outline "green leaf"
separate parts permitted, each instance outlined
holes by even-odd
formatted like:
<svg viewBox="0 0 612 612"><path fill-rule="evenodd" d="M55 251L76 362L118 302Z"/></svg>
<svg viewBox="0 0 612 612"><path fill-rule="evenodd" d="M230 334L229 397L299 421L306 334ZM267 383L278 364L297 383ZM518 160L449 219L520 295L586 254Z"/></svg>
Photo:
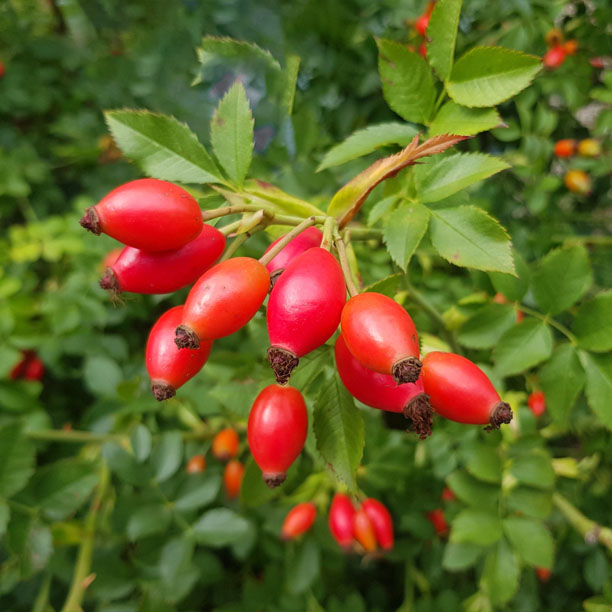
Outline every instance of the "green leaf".
<svg viewBox="0 0 612 612"><path fill-rule="evenodd" d="M492 108L474 109L458 105L451 101L447 101L440 109L434 118L429 128L429 136L449 133L468 136L477 134L494 128L502 124L502 120L496 109Z"/></svg>
<svg viewBox="0 0 612 612"><path fill-rule="evenodd" d="M445 547L442 562L442 567L448 571L460 571L472 566L484 552L483 547L467 542L448 542Z"/></svg>
<svg viewBox="0 0 612 612"><path fill-rule="evenodd" d="M253 147L253 131L254 121L244 87L238 80L229 90L219 103L211 121L211 141L215 155L230 178L236 185L241 186L251 164Z"/></svg>
<svg viewBox="0 0 612 612"><path fill-rule="evenodd" d="M416 167L414 173L418 194L423 203L435 202L444 199L467 187L510 167L507 163L500 159L481 153L458 153L440 158L433 158Z"/></svg>
<svg viewBox="0 0 612 612"><path fill-rule="evenodd" d="M137 460L141 462L146 460L149 456L151 450L152 442L151 434L148 428L141 424L138 424L130 437L130 441L133 452Z"/></svg>
<svg viewBox="0 0 612 612"><path fill-rule="evenodd" d="M588 403L591 409L599 418L606 427L612 430L612 355L608 354L604 355L594 355L581 351L579 355L586 374L586 394Z"/></svg>
<svg viewBox="0 0 612 612"><path fill-rule="evenodd" d="M542 452L535 452L530 454L521 455L513 461L510 470L513 476L517 479L519 483L541 489L551 489L554 485L555 475L550 456Z"/></svg>
<svg viewBox="0 0 612 612"><path fill-rule="evenodd" d="M569 423L570 412L576 400L586 381L586 377L575 348L571 344L567 343L557 346L550 360L544 364L540 371L540 383L546 398L547 410L554 421L563 427L567 427Z"/></svg>
<svg viewBox="0 0 612 612"><path fill-rule="evenodd" d="M448 94L456 103L469 107L489 107L494 106L512 97L527 87L541 68L541 60L537 57L512 50L499 47L476 47L466 53L453 66L449 80L446 85Z"/></svg>
<svg viewBox="0 0 612 612"><path fill-rule="evenodd" d="M35 452L32 443L24 436L20 425L16 423L8 423L0 427L0 496L8 498L22 489L26 484L34 471Z"/></svg>
<svg viewBox="0 0 612 612"><path fill-rule="evenodd" d="M174 497L174 508L179 511L189 511L197 509L212 503L220 491L221 485L221 476L218 474L188 474L179 487Z"/></svg>
<svg viewBox="0 0 612 612"><path fill-rule="evenodd" d="M317 577L320 571L320 552L316 542L313 537L308 537L297 544L297 547L291 550L286 568L286 579L288 592L295 595L305 592Z"/></svg>
<svg viewBox="0 0 612 612"><path fill-rule="evenodd" d="M98 355L85 358L83 372L84 380L87 386L95 395L110 396L115 396L117 386L123 379L123 375L121 369L115 361L105 356Z"/></svg>
<svg viewBox="0 0 612 612"><path fill-rule="evenodd" d="M360 411L356 408L352 397L345 388L336 373L326 384L321 391L316 401L313 414L313 427L316 439L317 449L339 479L352 489L356 488L355 472L361 461L365 439L363 418Z"/></svg>
<svg viewBox="0 0 612 612"><path fill-rule="evenodd" d="M301 58L296 55L288 55L286 58L285 67L283 71L283 85L280 105L285 111L288 116L292 114L298 75Z"/></svg>
<svg viewBox="0 0 612 612"><path fill-rule="evenodd" d="M487 555L481 581L481 586L487 594L494 605L499 606L508 602L514 595L519 585L520 567L515 553L503 538L498 544L496 548Z"/></svg>
<svg viewBox="0 0 612 612"><path fill-rule="evenodd" d="M412 125L395 122L389 122L370 126L353 133L345 140L328 151L317 168L317 172L343 164L347 162L364 156L375 151L381 147L395 144L403 147L407 146L418 132Z"/></svg>
<svg viewBox="0 0 612 612"><path fill-rule="evenodd" d="M524 562L535 567L552 568L554 552L554 543L551 534L542 522L537 520L523 517L510 517L503 520L504 532Z"/></svg>
<svg viewBox="0 0 612 612"><path fill-rule="evenodd" d="M158 533L165 532L170 524L172 516L168 506L157 504L148 504L134 509L127 524L126 531L128 538L133 541Z"/></svg>
<svg viewBox="0 0 612 612"><path fill-rule="evenodd" d="M587 292L593 281L591 268L586 250L582 245L569 248L552 250L542 259L538 268L533 275L531 287L535 298L542 311L554 315L566 310L581 298Z"/></svg>
<svg viewBox="0 0 612 612"><path fill-rule="evenodd" d="M450 74L453 63L456 39L462 0L438 0L434 6L427 28L427 60L441 80L445 81Z"/></svg>
<svg viewBox="0 0 612 612"><path fill-rule="evenodd" d="M215 508L204 513L192 527L196 541L201 544L214 547L222 547L239 541L249 533L250 527L250 522L230 509L224 508Z"/></svg>
<svg viewBox="0 0 612 612"><path fill-rule="evenodd" d="M469 205L451 208L431 210L430 229L430 234L433 245L442 257L448 261L458 266L469 267L486 271L499 271L514 274L511 245L508 235L503 227L483 210L473 206Z"/></svg>
<svg viewBox="0 0 612 612"><path fill-rule="evenodd" d="M447 484L460 500L476 508L481 509L495 510L498 506L499 502L499 487L495 487L478 480L477 480L462 470L457 470L447 477Z"/></svg>
<svg viewBox="0 0 612 612"><path fill-rule="evenodd" d="M389 297L393 297L400 289L404 276L402 273L396 273L383 278L364 288L363 292L376 292L381 293Z"/></svg>
<svg viewBox="0 0 612 612"><path fill-rule="evenodd" d="M255 61L260 63L272 72L281 73L281 66L269 51L263 49L254 43L236 40L226 37L207 36L202 39L202 43L198 49L198 58L203 67L207 68L211 62L219 58L242 61Z"/></svg>
<svg viewBox="0 0 612 612"><path fill-rule="evenodd" d="M550 328L543 322L533 318L529 318L508 330L500 339L493 352L493 357L497 372L504 377L523 372L549 358L552 352L553 344L553 337Z"/></svg>
<svg viewBox="0 0 612 612"><path fill-rule="evenodd" d="M295 215L306 217L312 215L321 215L321 210L307 201L288 194L272 184L259 180L248 180L245 186L245 190L247 194L264 199L266 203L271 204L275 211L281 212L286 214ZM253 203L249 197L244 203Z"/></svg>
<svg viewBox="0 0 612 612"><path fill-rule="evenodd" d="M584 607L585 612L612 612L612 599L604 596L593 596L595 597L590 597L582 602Z"/></svg>
<svg viewBox="0 0 612 612"><path fill-rule="evenodd" d="M548 517L552 509L552 491L548 490L540 490L529 487L519 486L510 490L506 498L509 509L516 511L535 518L544 519Z"/></svg>
<svg viewBox="0 0 612 612"><path fill-rule="evenodd" d="M462 453L465 459L467 471L476 478L483 481L491 483L498 483L501 481L502 469L501 461L496 448L480 444L476 444L462 450Z"/></svg>
<svg viewBox="0 0 612 612"><path fill-rule="evenodd" d="M183 455L183 445L181 433L177 431L169 431L162 434L161 440L154 448L151 454L151 465L157 481L161 482L172 476L177 470L181 464Z"/></svg>
<svg viewBox="0 0 612 612"><path fill-rule="evenodd" d="M158 179L188 183L224 183L222 176L211 157L186 124L181 123L173 117L144 111L105 111L106 122L116 142L126 156L136 163L148 175Z"/></svg>
<svg viewBox="0 0 612 612"><path fill-rule="evenodd" d="M383 239L392 258L399 267L406 271L411 258L422 239L427 229L429 221L429 210L417 202L404 202L387 217L383 232Z"/></svg>
<svg viewBox="0 0 612 612"><path fill-rule="evenodd" d="M516 275L494 272L488 273L495 290L503 295L510 301L521 301L528 289L531 275L529 267L521 255L517 251L513 252Z"/></svg>
<svg viewBox="0 0 612 612"><path fill-rule="evenodd" d="M469 317L461 327L458 333L457 338L461 344L470 348L492 348L497 344L502 335L516 323L516 313L513 307L507 304L490 303L480 308Z"/></svg>
<svg viewBox="0 0 612 612"><path fill-rule="evenodd" d="M598 352L603 352L612 350L612 291L608 291L600 294L590 301L582 305L577 312L573 330L578 340L578 344L582 348Z"/></svg>
<svg viewBox="0 0 612 612"><path fill-rule="evenodd" d="M242 482L240 494L240 500L242 505L247 508L254 508L270 501L280 495L281 487L270 489L263 480L261 470L251 456L247 461L245 467L245 471Z"/></svg>
<svg viewBox="0 0 612 612"><path fill-rule="evenodd" d="M146 464L139 463L136 459L133 454L127 452L119 443L112 442L108 442L103 445L102 451L103 455L107 462L110 470L116 474L122 480L130 484L138 486L142 486L147 484L151 478L151 473Z"/></svg>
<svg viewBox="0 0 612 612"><path fill-rule="evenodd" d="M502 534L502 523L498 517L489 513L473 509L461 510L452 523L452 530L450 536L450 541L455 542L466 542L486 546L493 544L501 538Z"/></svg>
<svg viewBox="0 0 612 612"><path fill-rule="evenodd" d="M584 577L589 586L595 591L599 591L604 589L609 576L609 564L604 552L596 548L596 549L591 552L584 563Z"/></svg>
<svg viewBox="0 0 612 612"><path fill-rule="evenodd" d="M7 502L4 500L0 499L0 536L4 536L6 532L7 527L10 517L10 509Z"/></svg>
<svg viewBox="0 0 612 612"><path fill-rule="evenodd" d="M382 83L384 97L390 108L407 121L424 124L428 123L433 107L436 93L432 73L426 61L419 55L409 50L407 46L391 40L377 39L379 54L378 67Z"/></svg>

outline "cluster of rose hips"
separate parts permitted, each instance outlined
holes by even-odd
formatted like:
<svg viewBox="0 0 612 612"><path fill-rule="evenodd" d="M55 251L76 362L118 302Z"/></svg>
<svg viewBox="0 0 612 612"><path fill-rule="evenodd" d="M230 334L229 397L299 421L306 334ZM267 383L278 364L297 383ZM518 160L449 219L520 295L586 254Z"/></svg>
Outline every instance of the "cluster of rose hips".
<svg viewBox="0 0 612 612"><path fill-rule="evenodd" d="M556 142L554 148L554 153L556 157L563 158L570 158L576 155L589 158L597 158L601 153L601 145L597 140L590 138L579 141L572 139L564 139ZM565 185L571 192L583 195L589 195L592 190L592 184L591 179L585 171L578 169L569 169L565 175L564 180Z"/></svg>
<svg viewBox="0 0 612 612"><path fill-rule="evenodd" d="M151 330L146 347L146 365L156 399L167 400L205 365L215 340L235 333L251 320L270 292L267 308L268 358L278 384L269 385L258 394L249 413L247 434L250 450L270 488L283 483L287 470L299 455L307 438L308 418L305 401L300 392L287 384L300 358L326 343L341 326L335 347L337 371L348 391L363 404L379 409L403 413L421 439L431 433L433 412L460 423L487 424L490 431L513 418L509 405L503 402L485 373L467 358L451 353L431 352L421 361L417 330L408 312L391 298L376 292L357 293L348 280L350 299L346 300L345 270L329 250L329 241L313 226L315 218L307 219L271 246L259 260L249 257L234 257L217 262L226 244L223 232L203 223L203 215L194 198L179 186L155 179L142 179L122 185L86 211L80 223L91 232L108 234L126 245L116 261L106 269L100 285L112 292L169 293L195 282L184 305L172 307L159 318ZM337 228L332 240L342 261L344 245Z"/></svg>
<svg viewBox="0 0 612 612"><path fill-rule="evenodd" d="M548 49L543 59L544 66L548 69L555 69L559 67L564 63L566 56L571 56L575 55L578 49L578 45L577 41L573 39L564 41L563 33L558 29L554 28L549 31L546 36L546 41Z"/></svg>
<svg viewBox="0 0 612 612"><path fill-rule="evenodd" d="M435 0L431 0L427 5L424 11L414 22L414 28L417 33L422 39L417 52L425 59L427 58L426 34L432 12L435 6ZM414 52L416 48L412 45L409 45L409 49Z"/></svg>

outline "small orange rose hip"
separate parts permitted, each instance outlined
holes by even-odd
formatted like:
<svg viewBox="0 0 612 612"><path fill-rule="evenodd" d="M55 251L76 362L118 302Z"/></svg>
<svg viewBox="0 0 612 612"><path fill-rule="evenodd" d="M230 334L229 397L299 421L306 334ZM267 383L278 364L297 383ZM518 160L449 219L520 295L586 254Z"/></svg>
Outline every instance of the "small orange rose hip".
<svg viewBox="0 0 612 612"><path fill-rule="evenodd" d="M576 141L572 139L564 139L556 142L554 148L554 152L555 156L560 157L570 157L574 155L576 151Z"/></svg>
<svg viewBox="0 0 612 612"><path fill-rule="evenodd" d="M217 433L213 440L212 447L212 454L218 459L222 461L226 461L237 456L239 448L239 436L233 428L225 428Z"/></svg>
<svg viewBox="0 0 612 612"><path fill-rule="evenodd" d="M187 464L186 468L186 472L190 474L199 473L203 472L206 467L206 461L204 455L198 454L191 457Z"/></svg>
<svg viewBox="0 0 612 612"><path fill-rule="evenodd" d="M234 499L239 495L244 474L245 469L241 462L237 460L231 460L226 464L223 476L224 487L226 494L229 499Z"/></svg>

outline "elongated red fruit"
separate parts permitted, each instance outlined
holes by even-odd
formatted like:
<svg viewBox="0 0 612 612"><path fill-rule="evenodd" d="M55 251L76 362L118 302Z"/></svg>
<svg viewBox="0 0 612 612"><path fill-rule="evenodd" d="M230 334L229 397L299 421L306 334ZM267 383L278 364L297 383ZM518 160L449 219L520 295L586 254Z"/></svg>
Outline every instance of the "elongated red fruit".
<svg viewBox="0 0 612 612"><path fill-rule="evenodd" d="M378 544L383 550L391 550L394 545L394 539L393 520L387 508L379 501L372 498L368 498L362 502L362 508L370 519L375 533Z"/></svg>
<svg viewBox="0 0 612 612"><path fill-rule="evenodd" d="M377 546L376 536L373 524L368 515L362 507L355 512L353 524L353 534L355 538L367 552L372 552L376 550Z"/></svg>
<svg viewBox="0 0 612 612"><path fill-rule="evenodd" d="M149 251L164 251L178 249L197 237L203 226L202 214L197 202L187 191L172 183L156 179L139 179L120 186L109 193L94 207L87 208L80 222L84 228L96 234L105 233L126 245Z"/></svg>
<svg viewBox="0 0 612 612"><path fill-rule="evenodd" d="M336 493L333 498L328 517L328 525L332 536L340 546L346 550L350 549L353 538L353 525L355 510L351 500L346 494Z"/></svg>
<svg viewBox="0 0 612 612"><path fill-rule="evenodd" d="M536 390L528 396L528 406L532 413L537 418L546 412L546 400L544 392L540 390Z"/></svg>
<svg viewBox="0 0 612 612"><path fill-rule="evenodd" d="M156 399L160 401L168 399L174 396L177 389L198 373L207 361L212 347L212 341L202 342L197 349L182 351L177 348L174 341L175 327L180 323L184 306L176 306L165 312L157 321L151 330L146 347L146 367L151 380L151 389Z"/></svg>
<svg viewBox="0 0 612 612"><path fill-rule="evenodd" d="M392 299L379 293L368 292L356 295L347 302L341 315L341 327L345 342L351 353L366 367L380 373L392 375L397 383L413 383L418 379L421 368L419 358L419 345L417 331L411 318L404 308Z"/></svg>
<svg viewBox="0 0 612 612"><path fill-rule="evenodd" d="M240 461L234 459L227 463L224 470L223 477L224 486L226 494L229 499L235 499L240 493L242 481L245 469Z"/></svg>
<svg viewBox="0 0 612 612"><path fill-rule="evenodd" d="M319 247L314 247L295 258L287 267L275 285L271 293L267 309L267 327L271 345L268 351L268 358L277 380L281 384L286 383L300 358L325 343L337 329L346 299L346 289L342 270L337 260L327 251Z"/></svg>
<svg viewBox="0 0 612 612"><path fill-rule="evenodd" d="M557 45L559 46L554 46L548 50L544 56L543 61L544 67L548 69L555 69L561 66L565 62L566 53L562 45Z"/></svg>
<svg viewBox="0 0 612 612"><path fill-rule="evenodd" d="M403 413L404 417L411 421L412 427L422 440L432 433L433 413L429 400L425 393L422 376L416 382L398 385L390 375L379 373L364 367L349 350L341 333L336 340L335 349L336 368L344 385L351 395L361 402L373 408L399 413Z"/></svg>
<svg viewBox="0 0 612 612"><path fill-rule="evenodd" d="M289 540L294 539L306 532L311 528L316 517L316 508L312 502L303 502L292 508L286 516L282 528L281 532L283 540Z"/></svg>
<svg viewBox="0 0 612 612"><path fill-rule="evenodd" d="M503 402L486 374L475 364L466 358L455 354L434 351L427 354L423 360L423 375L425 391L429 396L434 410L447 419L466 424L489 424L486 430L498 429L501 424L511 422L513 414L509 404Z"/></svg>
<svg viewBox="0 0 612 612"><path fill-rule="evenodd" d="M320 246L323 236L320 230L315 227L310 227L299 234L284 247L265 267L269 270L272 286L276 280L293 259L300 255L304 252L311 248ZM266 253L272 249L284 236L282 236L277 239L266 249Z"/></svg>
<svg viewBox="0 0 612 612"><path fill-rule="evenodd" d="M181 323L177 328L175 342L179 348L197 348L201 340L212 340L230 335L242 328L255 314L262 304L268 292L270 280L267 268L257 260L247 257L237 257L219 263L204 273L192 288L187 298Z"/></svg>
<svg viewBox="0 0 612 612"><path fill-rule="evenodd" d="M225 247L225 236L212 226L204 225L199 235L180 249L169 251L146 251L130 247L125 247L116 261L107 268L100 282L101 287L117 294L123 291L144 294L164 294L178 290L194 282L219 259Z"/></svg>
<svg viewBox="0 0 612 612"><path fill-rule="evenodd" d="M301 394L297 389L288 386L282 387L275 384L263 389L256 398L250 412L247 429L247 438L252 455L263 473L263 479L271 489L279 485L286 479L286 471L300 454L307 436L308 418L305 402Z"/></svg>

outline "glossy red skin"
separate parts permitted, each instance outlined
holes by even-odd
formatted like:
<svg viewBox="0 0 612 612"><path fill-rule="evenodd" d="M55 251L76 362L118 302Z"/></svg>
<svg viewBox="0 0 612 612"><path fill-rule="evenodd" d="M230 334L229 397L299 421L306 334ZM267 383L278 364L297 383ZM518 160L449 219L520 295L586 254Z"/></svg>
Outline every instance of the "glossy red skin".
<svg viewBox="0 0 612 612"><path fill-rule="evenodd" d="M202 214L197 202L190 194L180 187L169 182L156 179L139 179L120 186L105 196L94 208L98 217L101 231L109 235L126 245L149 251L166 251L180 248L198 236L203 226Z"/></svg>
<svg viewBox="0 0 612 612"><path fill-rule="evenodd" d="M543 61L545 67L549 69L554 69L560 67L563 63L565 61L566 53L563 46L559 45L553 47L548 50L544 56Z"/></svg>
<svg viewBox="0 0 612 612"><path fill-rule="evenodd" d="M335 358L337 371L344 385L351 395L361 402L373 408L399 413L403 412L404 407L416 396L424 393L424 387L422 377L418 379L416 383L397 384L391 375L378 373L363 366L349 350L342 335L338 335L335 346Z"/></svg>
<svg viewBox="0 0 612 612"><path fill-rule="evenodd" d="M304 502L297 505L288 512L283 523L281 533L284 540L294 539L299 536L308 531L312 526L316 517L316 508L312 502Z"/></svg>
<svg viewBox="0 0 612 612"><path fill-rule="evenodd" d="M204 225L200 234L186 245L176 250L160 252L145 251L131 247L125 247L116 262L110 266L118 282L120 291L144 294L162 294L174 292L194 282L219 259L225 248L226 241L225 236L212 226Z"/></svg>
<svg viewBox="0 0 612 612"><path fill-rule="evenodd" d="M394 545L394 541L393 520L387 508L379 501L372 498L368 498L362 502L362 508L370 519L375 533L378 544L383 550L391 550Z"/></svg>
<svg viewBox="0 0 612 612"><path fill-rule="evenodd" d="M271 346L285 349L300 357L312 351L326 342L337 329L346 299L346 287L341 267L333 255L319 247L314 247L294 259L287 267L275 284L270 296L267 309L267 327Z"/></svg>
<svg viewBox="0 0 612 612"><path fill-rule="evenodd" d="M320 230L315 227L309 227L288 243L266 266L270 274L278 270L284 270L295 258L311 248L320 246L323 236ZM277 239L266 249L265 253L271 250L284 236L284 235Z"/></svg>
<svg viewBox="0 0 612 612"><path fill-rule="evenodd" d="M419 345L417 331L410 316L403 307L387 296L377 293L362 293L351 298L344 307L341 318L341 327L345 343L353 355L366 367L379 373L392 374L393 365L407 357L419 357Z"/></svg>
<svg viewBox="0 0 612 612"><path fill-rule="evenodd" d="M355 512L353 523L353 536L362 546L367 552L372 552L376 550L377 546L376 536L373 524L368 515L362 507Z"/></svg>
<svg viewBox="0 0 612 612"><path fill-rule="evenodd" d="M570 157L574 155L576 151L576 141L572 139L564 139L556 142L554 148L554 152L555 156L560 157Z"/></svg>
<svg viewBox="0 0 612 612"><path fill-rule="evenodd" d="M208 359L212 346L212 341L202 342L199 349L178 349L174 342L176 326L180 324L184 306L176 306L162 314L152 328L147 341L145 358L147 370L152 382L163 382L171 386L176 390L199 372Z"/></svg>
<svg viewBox="0 0 612 612"><path fill-rule="evenodd" d="M427 354L423 360L422 376L424 383L425 392L429 397L432 406L437 413L450 420L461 423L472 424L489 424L493 410L501 400L499 395L491 382L484 372L468 359L456 354L439 352L435 351Z"/></svg>
<svg viewBox="0 0 612 612"><path fill-rule="evenodd" d="M532 413L537 418L546 412L546 401L544 391L538 390L530 394L528 398L528 406Z"/></svg>
<svg viewBox="0 0 612 612"><path fill-rule="evenodd" d="M270 281L267 269L258 260L246 257L235 257L219 263L204 273L192 288L186 300L182 323L196 332L200 339L210 340L231 335L247 324L263 303L268 293Z"/></svg>
<svg viewBox="0 0 612 612"><path fill-rule="evenodd" d="M242 480L243 478L245 469L241 462L237 460L231 460L226 465L224 470L223 479L225 491L228 498L232 499L238 496L240 492Z"/></svg>
<svg viewBox="0 0 612 612"><path fill-rule="evenodd" d="M438 536L445 536L448 532L448 524L445 518L443 510L440 507L434 510L426 513L428 519L433 526Z"/></svg>
<svg viewBox="0 0 612 612"><path fill-rule="evenodd" d="M212 448L213 455L218 459L224 461L236 457L239 449L239 438L237 432L232 428L225 428L217 433L213 439Z"/></svg>
<svg viewBox="0 0 612 612"><path fill-rule="evenodd" d="M333 498L328 517L328 526L333 537L340 546L346 549L350 548L353 538L353 526L355 510L351 500L346 494L336 493Z"/></svg>
<svg viewBox="0 0 612 612"><path fill-rule="evenodd" d="M307 436L308 418L305 402L300 392L292 387L273 384L263 389L255 399L249 415L247 430L248 443L253 456L264 475L285 473L301 452Z"/></svg>

